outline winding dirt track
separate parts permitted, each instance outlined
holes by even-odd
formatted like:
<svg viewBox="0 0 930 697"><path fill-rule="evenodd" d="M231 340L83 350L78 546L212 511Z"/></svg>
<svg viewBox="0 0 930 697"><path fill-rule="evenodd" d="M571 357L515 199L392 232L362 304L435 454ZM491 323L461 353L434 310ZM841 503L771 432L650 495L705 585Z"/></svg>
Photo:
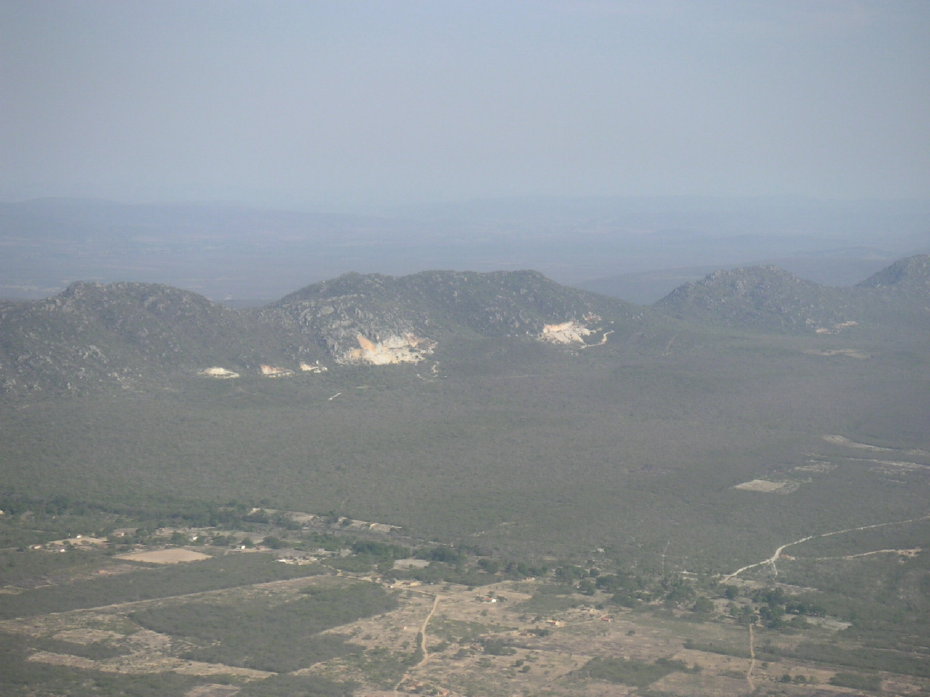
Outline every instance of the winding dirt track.
<svg viewBox="0 0 930 697"><path fill-rule="evenodd" d="M433 597L433 603L429 612L423 621L418 632L419 646L421 657L417 664L410 667L393 687L394 694L398 694L399 689L411 676L411 672L416 669L421 667L427 663L430 657L428 649L427 630L429 624L438 607L441 598L438 594Z"/></svg>
<svg viewBox="0 0 930 697"><path fill-rule="evenodd" d="M850 528L807 536L791 542L786 543L778 547L770 557L761 561L742 567L722 578L720 583L725 583L738 576L745 571L765 565L771 566L774 576L778 575L776 563L786 548L811 540L860 531L896 525L903 525L930 519L930 514L919 517L900 521L893 521Z"/></svg>
<svg viewBox="0 0 930 697"><path fill-rule="evenodd" d="M437 594L434 598L433 604L428 614L425 618L419 630L420 640L420 648L422 656L420 661L412 668L414 669L426 664L430 656L428 649L427 631L428 625L438 607L441 597Z"/></svg>

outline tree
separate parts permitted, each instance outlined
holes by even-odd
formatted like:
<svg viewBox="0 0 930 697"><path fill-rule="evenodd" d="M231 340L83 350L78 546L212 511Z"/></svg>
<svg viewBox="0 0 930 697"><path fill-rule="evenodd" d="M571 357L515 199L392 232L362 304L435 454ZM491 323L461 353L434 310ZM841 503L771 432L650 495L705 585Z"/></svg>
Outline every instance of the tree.
<svg viewBox="0 0 930 697"><path fill-rule="evenodd" d="M284 545L283 541L279 538L275 536L266 536L262 541L263 545L271 549L281 549Z"/></svg>
<svg viewBox="0 0 930 697"><path fill-rule="evenodd" d="M713 601L704 596L699 596L692 607L692 611L699 614L709 614L713 612L715 608Z"/></svg>
<svg viewBox="0 0 930 697"><path fill-rule="evenodd" d="M594 595L596 590L596 586L592 579L587 578L580 581L577 587L580 593L587 595Z"/></svg>

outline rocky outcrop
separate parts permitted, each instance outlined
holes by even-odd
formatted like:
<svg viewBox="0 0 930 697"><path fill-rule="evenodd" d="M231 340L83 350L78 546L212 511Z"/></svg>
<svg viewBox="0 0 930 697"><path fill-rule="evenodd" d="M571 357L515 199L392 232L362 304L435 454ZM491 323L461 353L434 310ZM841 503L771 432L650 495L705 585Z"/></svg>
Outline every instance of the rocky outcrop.
<svg viewBox="0 0 930 697"><path fill-rule="evenodd" d="M543 326L543 330L538 336L539 340L550 343L561 344L584 344L585 338L593 334L593 330L583 324L573 320L558 324L547 324Z"/></svg>
<svg viewBox="0 0 930 697"><path fill-rule="evenodd" d="M294 375L294 371L290 369L266 364L262 364L258 367L262 376L274 378L289 377Z"/></svg>
<svg viewBox="0 0 930 697"><path fill-rule="evenodd" d="M202 376L218 379L235 379L240 377L240 374L222 367L216 366L198 371L198 374Z"/></svg>
<svg viewBox="0 0 930 697"><path fill-rule="evenodd" d="M403 336L391 335L381 341L375 342L361 334L357 334L358 348L350 349L336 360L341 363L348 364L385 365L409 363L419 363L432 353L437 343L408 333Z"/></svg>

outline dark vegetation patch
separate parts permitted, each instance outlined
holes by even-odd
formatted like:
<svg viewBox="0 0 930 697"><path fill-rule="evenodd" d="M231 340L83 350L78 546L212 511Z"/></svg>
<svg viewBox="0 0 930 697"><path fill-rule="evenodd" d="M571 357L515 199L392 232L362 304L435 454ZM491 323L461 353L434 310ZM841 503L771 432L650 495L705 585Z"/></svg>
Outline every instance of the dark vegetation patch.
<svg viewBox="0 0 930 697"><path fill-rule="evenodd" d="M928 664L927 647L930 640L930 552L924 551L913 557L900 558L896 555L877 555L846 560L799 560L783 567L785 582L817 588L819 592L803 594L796 600L822 608L827 615L851 622L851 626L839 635L842 641L867 646L864 667L896 671L895 665L910 665L912 656L920 656L924 666ZM848 656L837 663L855 666L857 658ZM912 533L905 528L900 530L905 542ZM883 542L890 547L897 547L895 540L886 538ZM924 672L913 673L913 667L901 671L920 675Z"/></svg>
<svg viewBox="0 0 930 697"><path fill-rule="evenodd" d="M0 551L0 584L28 588L54 583L77 575L95 572L101 568L101 564L106 564L106 557L102 551L93 549L85 550L76 549L63 554L59 553L21 549L7 549Z"/></svg>
<svg viewBox="0 0 930 697"><path fill-rule="evenodd" d="M39 647L33 645L21 635L11 635L0 632L0 693L7 697L35 697L39 696L72 697L85 697L90 694L99 697L163 697L167 694L181 695L201 683L202 679L170 673L161 673L153 675L127 675L84 670L27 661L27 656Z"/></svg>
<svg viewBox="0 0 930 697"><path fill-rule="evenodd" d="M272 604L262 599L242 601L235 604L191 603L134 612L129 616L143 627L162 633L195 640L199 646L184 653L186 658L276 672L293 671L358 649L345 643L343 638L332 635L320 636L321 631L348 623L360 618L388 611L396 606L396 600L379 585L368 583L355 583L344 587L328 588L307 588L304 597L281 604Z"/></svg>
<svg viewBox="0 0 930 697"><path fill-rule="evenodd" d="M809 642L803 642L795 649L780 649L770 652L774 655L813 661L836 666L844 666L858 670L884 671L927 678L930 677L930 664L926 655L908 655L898 651L878 650L871 648Z"/></svg>
<svg viewBox="0 0 930 697"><path fill-rule="evenodd" d="M645 687L673 672L677 671L694 672L684 663L673 659L661 658L653 662L648 662L630 659L595 657L584 666L573 674L579 677L639 687Z"/></svg>
<svg viewBox="0 0 930 697"><path fill-rule="evenodd" d="M522 612L540 615L548 615L557 613L578 606L581 601L573 592L571 588L561 584L544 584L539 587L532 597L518 604L516 608Z"/></svg>
<svg viewBox="0 0 930 697"><path fill-rule="evenodd" d="M277 675L261 681L247 683L235 697L350 697L355 694L357 686L353 683L336 682L319 676L310 675L306 676L284 675Z"/></svg>
<svg viewBox="0 0 930 697"><path fill-rule="evenodd" d="M155 568L143 567L134 572L55 586L36 588L19 594L0 604L0 618L20 617L157 598L319 574L324 570L318 566L299 566L276 563L271 555L259 553L224 556L185 564L169 565Z"/></svg>
<svg viewBox="0 0 930 697"><path fill-rule="evenodd" d="M839 672L830 678L830 684L842 687L847 687L859 690L864 690L874 692L880 691L881 687L881 677L877 675L870 675L859 673Z"/></svg>
<svg viewBox="0 0 930 697"><path fill-rule="evenodd" d="M351 654L341 659L350 667L356 669L364 675L366 680L382 689L392 689L404 675L412 663L412 654L393 651L385 647L378 647L364 651Z"/></svg>

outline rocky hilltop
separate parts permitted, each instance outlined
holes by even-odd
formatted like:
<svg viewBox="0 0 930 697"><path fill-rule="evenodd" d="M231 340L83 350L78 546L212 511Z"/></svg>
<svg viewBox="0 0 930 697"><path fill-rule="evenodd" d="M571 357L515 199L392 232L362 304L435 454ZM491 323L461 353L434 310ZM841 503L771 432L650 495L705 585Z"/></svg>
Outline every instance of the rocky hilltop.
<svg viewBox="0 0 930 697"><path fill-rule="evenodd" d="M297 333L309 342L322 342L328 354L338 363L370 363L375 364L417 362L433 352L441 342L453 336L468 333L484 336L541 336L548 324L578 322L587 325L603 314L614 318L633 314L632 306L557 284L538 272L524 271L483 273L446 271L430 271L402 277L350 274L297 291L262 311L262 317Z"/></svg>

